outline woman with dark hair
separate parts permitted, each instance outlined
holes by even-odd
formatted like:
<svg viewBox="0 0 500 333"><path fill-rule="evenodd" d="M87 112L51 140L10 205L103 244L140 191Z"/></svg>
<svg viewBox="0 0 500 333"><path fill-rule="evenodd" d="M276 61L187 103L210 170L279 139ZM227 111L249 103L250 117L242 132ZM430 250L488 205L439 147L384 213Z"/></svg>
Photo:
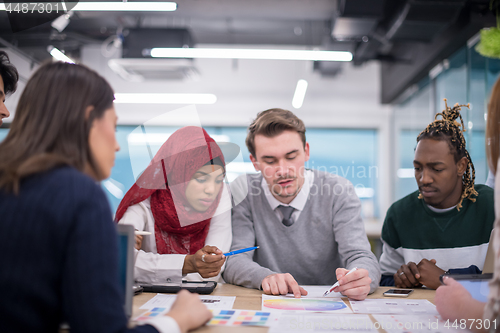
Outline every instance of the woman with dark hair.
<svg viewBox="0 0 500 333"><path fill-rule="evenodd" d="M197 280L208 279L221 281L220 274L225 260L222 252L229 252L232 238L231 225L231 203L227 189L223 185L225 174L225 161L221 149L202 127L188 126L175 131L161 147L150 164L127 193L118 207L115 220L125 224L131 224L138 230L151 232L151 235L143 236L142 245L136 250L135 277L136 281L153 283L170 282L181 282L182 278L188 280Z"/></svg>
<svg viewBox="0 0 500 333"><path fill-rule="evenodd" d="M10 94L14 93L17 87L17 82L19 78L19 75L16 68L11 64L8 56L6 52L0 50L0 125L2 125L2 118L9 118L10 114L5 105L5 97Z"/></svg>
<svg viewBox="0 0 500 333"><path fill-rule="evenodd" d="M83 66L63 63L42 65L28 82L20 98L9 133L0 146L0 268L0 285L4 286L0 300L0 332L56 332L61 322L68 322L72 332L154 332L158 331L183 332L198 327L212 316L198 298L188 293L181 293L168 316L155 319L148 324L129 330L123 308L124 296L119 285L117 236L107 199L96 182L109 177L119 146L115 138L116 116L113 104L113 91L107 82L95 72Z"/></svg>
<svg viewBox="0 0 500 333"><path fill-rule="evenodd" d="M495 221L492 240L495 254L494 267L494 275L489 284L490 289L487 304L472 298L472 295L458 282L451 278L444 277L443 280L444 285L439 287L436 292L435 302L438 311L444 320L468 320L469 325L466 327L475 332L480 332L485 331L496 332L500 331L500 212L500 166L499 168L500 156L500 77L493 86L488 107L486 130L486 152L489 168L495 175Z"/></svg>

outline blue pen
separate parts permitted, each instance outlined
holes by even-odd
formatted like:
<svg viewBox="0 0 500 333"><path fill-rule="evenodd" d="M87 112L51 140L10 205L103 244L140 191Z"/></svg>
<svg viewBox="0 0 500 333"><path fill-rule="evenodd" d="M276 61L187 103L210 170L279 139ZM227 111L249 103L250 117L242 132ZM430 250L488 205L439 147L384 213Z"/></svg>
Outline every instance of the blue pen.
<svg viewBox="0 0 500 333"><path fill-rule="evenodd" d="M254 250L259 248L259 246L254 246L256 247L251 247L243 249L233 251L226 253L224 253L224 256L229 256L238 254Z"/></svg>

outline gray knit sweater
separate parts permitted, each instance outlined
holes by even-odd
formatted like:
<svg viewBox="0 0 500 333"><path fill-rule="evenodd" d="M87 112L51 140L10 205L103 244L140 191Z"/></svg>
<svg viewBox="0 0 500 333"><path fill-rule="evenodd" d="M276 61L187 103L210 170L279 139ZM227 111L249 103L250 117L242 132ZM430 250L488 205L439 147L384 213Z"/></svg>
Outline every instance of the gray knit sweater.
<svg viewBox="0 0 500 333"><path fill-rule="evenodd" d="M355 267L368 269L371 280L370 293L377 288L380 278L380 269L377 259L371 251L360 214L361 208L360 200L355 193L352 183L342 177L328 173L314 170L314 179L307 202L297 221L290 227L284 226L271 209L261 186L262 176L258 174L241 176L231 184L232 193L237 197L248 190L248 194L233 210L232 217L233 239L231 250L241 249L252 246L260 246L258 250L228 257L223 277L226 282L247 287L259 289L262 281L266 276L276 273L290 273L300 285L331 285L336 282L335 270L340 267L350 269Z"/></svg>

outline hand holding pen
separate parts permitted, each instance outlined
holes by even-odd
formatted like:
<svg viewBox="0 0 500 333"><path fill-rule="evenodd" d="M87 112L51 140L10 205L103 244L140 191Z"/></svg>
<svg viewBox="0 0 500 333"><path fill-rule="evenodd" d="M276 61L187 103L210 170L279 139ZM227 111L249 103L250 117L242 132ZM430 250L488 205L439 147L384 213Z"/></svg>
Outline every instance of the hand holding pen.
<svg viewBox="0 0 500 333"><path fill-rule="evenodd" d="M364 300L369 293L370 289L371 278L370 278L367 270L363 268L354 268L349 271L343 268L337 268L336 273L338 281L326 292L324 296L328 295L331 291L341 292L345 296L351 298L355 300Z"/></svg>
<svg viewBox="0 0 500 333"><path fill-rule="evenodd" d="M324 293L323 297L327 296L328 295L332 292L333 292L336 287L340 286L340 278L336 283L331 286L333 287L331 287ZM344 276L346 276L357 270L357 267L355 267L347 272Z"/></svg>
<svg viewBox="0 0 500 333"><path fill-rule="evenodd" d="M251 247L242 249L229 252L223 254L225 257L234 255L250 251L255 250L259 248L259 246L253 246L255 247Z"/></svg>

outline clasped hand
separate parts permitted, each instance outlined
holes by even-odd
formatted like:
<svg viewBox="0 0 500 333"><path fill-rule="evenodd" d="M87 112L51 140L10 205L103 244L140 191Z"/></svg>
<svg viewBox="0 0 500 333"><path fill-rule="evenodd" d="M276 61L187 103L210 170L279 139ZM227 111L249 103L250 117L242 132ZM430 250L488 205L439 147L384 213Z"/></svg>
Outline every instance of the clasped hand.
<svg viewBox="0 0 500 333"><path fill-rule="evenodd" d="M198 250L195 254L186 256L184 262L182 273L184 274L193 273L198 273L204 278L208 278L217 276L220 272L225 259L221 250L214 246L205 245L202 249Z"/></svg>
<svg viewBox="0 0 500 333"><path fill-rule="evenodd" d="M418 265L413 262L410 262L406 265L402 265L398 271L394 275L395 286L399 288L409 288L425 286L432 289L437 289L441 284L438 277L446 272L438 267L435 259L428 260L423 258Z"/></svg>

